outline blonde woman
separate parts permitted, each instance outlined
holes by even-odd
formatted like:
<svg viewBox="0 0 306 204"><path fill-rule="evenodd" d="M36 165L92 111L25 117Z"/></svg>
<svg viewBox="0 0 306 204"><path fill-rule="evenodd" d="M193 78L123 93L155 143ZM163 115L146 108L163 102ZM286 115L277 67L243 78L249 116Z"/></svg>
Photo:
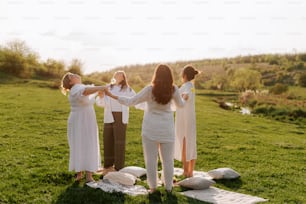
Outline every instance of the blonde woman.
<svg viewBox="0 0 306 204"><path fill-rule="evenodd" d="M117 171L123 168L125 163L126 132L129 116L129 107L121 104L116 100L110 97L105 96L103 92L99 92L99 96L96 100L96 104L99 106L104 107L104 119L103 142L104 148L104 164L103 175L111 171ZM130 97L136 94L132 88L128 84L126 75L124 71L116 71L113 76L112 82L109 86L110 92L115 95L122 96Z"/></svg>
<svg viewBox="0 0 306 204"><path fill-rule="evenodd" d="M70 152L69 161L69 170L77 172L75 180L79 182L82 178L82 172L86 171L86 182L93 182L92 172L98 171L101 165L100 152L98 133L95 111L93 106L95 101L96 91L103 91L107 87L99 86L87 86L82 83L80 76L69 72L64 75L61 82L62 91L65 95L69 91L69 100L71 108L70 114L68 120L68 124L67 133Z"/></svg>

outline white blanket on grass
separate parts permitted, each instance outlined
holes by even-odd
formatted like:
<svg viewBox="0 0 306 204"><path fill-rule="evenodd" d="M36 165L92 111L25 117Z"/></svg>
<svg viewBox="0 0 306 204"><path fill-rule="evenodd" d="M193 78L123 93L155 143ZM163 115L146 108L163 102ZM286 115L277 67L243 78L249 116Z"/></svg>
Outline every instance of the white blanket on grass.
<svg viewBox="0 0 306 204"><path fill-rule="evenodd" d="M251 204L268 201L269 200L258 197L229 191L223 190L215 187L211 187L203 190L189 190L180 193L188 197L207 202L217 204ZM144 195L148 194L147 189L143 186L137 185L131 186L127 186L106 180L101 180L97 182L86 183L88 186L94 188L99 188L105 192L113 193L114 192L119 192L130 195L135 196L140 195ZM206 172L198 171L194 171L194 176L200 176L205 177L209 179L213 179ZM178 176L183 174L183 169L179 168L174 168L174 175Z"/></svg>
<svg viewBox="0 0 306 204"><path fill-rule="evenodd" d="M105 192L113 193L115 192L119 192L130 195L135 196L140 195L144 195L148 194L148 192L146 188L142 186L138 185L129 186L123 185L113 182L106 180L100 180L97 182L93 182L87 183L87 187L88 186L95 189L99 188Z"/></svg>
<svg viewBox="0 0 306 204"><path fill-rule="evenodd" d="M268 201L267 200L259 197L228 191L224 190L214 187L210 187L210 188L202 190L190 190L180 193L188 197L207 202L215 204L251 204Z"/></svg>

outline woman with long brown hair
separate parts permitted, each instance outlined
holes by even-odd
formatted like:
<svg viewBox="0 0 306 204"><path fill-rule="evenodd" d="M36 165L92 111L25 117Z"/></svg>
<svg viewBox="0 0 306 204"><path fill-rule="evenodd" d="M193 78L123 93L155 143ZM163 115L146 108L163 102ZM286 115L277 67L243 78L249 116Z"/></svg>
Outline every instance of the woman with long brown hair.
<svg viewBox="0 0 306 204"><path fill-rule="evenodd" d="M163 181L166 189L169 193L172 189L173 183L174 153L174 142L175 138L174 127L174 120L172 103L172 99L176 106L183 106L184 102L180 95L177 87L173 83L173 76L171 68L162 64L157 66L152 80L152 84L141 90L137 95L130 97L115 96L110 92L106 90L106 94L119 101L119 103L131 106L142 103L145 103L143 123L142 124L142 142L143 146L145 163L147 170L147 178L150 189L150 192L155 192L157 185L157 176L158 174L157 169L158 153L159 151L162 164Z"/></svg>

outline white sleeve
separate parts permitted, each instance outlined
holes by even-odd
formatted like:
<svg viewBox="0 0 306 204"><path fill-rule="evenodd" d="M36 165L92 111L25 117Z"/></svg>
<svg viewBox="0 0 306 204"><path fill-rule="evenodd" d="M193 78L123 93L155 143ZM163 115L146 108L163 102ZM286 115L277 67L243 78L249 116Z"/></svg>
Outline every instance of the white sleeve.
<svg viewBox="0 0 306 204"><path fill-rule="evenodd" d="M173 100L177 108L178 107L183 107L185 103L184 99L182 98L179 91L177 86L175 86L175 90L173 96Z"/></svg>
<svg viewBox="0 0 306 204"><path fill-rule="evenodd" d="M75 98L83 96L83 92L85 91L86 86L83 84L75 84L71 89L69 94L73 97L77 97Z"/></svg>
<svg viewBox="0 0 306 204"><path fill-rule="evenodd" d="M128 97L132 97L132 96L136 95L136 93L130 86L127 94Z"/></svg>
<svg viewBox="0 0 306 204"><path fill-rule="evenodd" d="M188 83L188 85L187 83L183 93L188 95L189 97L192 93L192 91L193 87L191 83Z"/></svg>
<svg viewBox="0 0 306 204"><path fill-rule="evenodd" d="M150 86L148 86L143 89L137 94L131 97L129 97L119 96L118 99L119 103L120 103L127 106L134 106L140 103L147 101L149 96L150 96L150 92L152 91L152 87Z"/></svg>

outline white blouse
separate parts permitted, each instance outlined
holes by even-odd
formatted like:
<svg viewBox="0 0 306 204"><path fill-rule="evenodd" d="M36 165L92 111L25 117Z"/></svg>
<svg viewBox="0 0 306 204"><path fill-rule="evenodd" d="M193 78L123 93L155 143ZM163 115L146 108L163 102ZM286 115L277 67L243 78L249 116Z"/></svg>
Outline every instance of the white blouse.
<svg viewBox="0 0 306 204"><path fill-rule="evenodd" d="M114 121L113 115L112 112L122 112L122 123L126 124L128 123L129 115L129 107L125 105L120 104L117 100L112 99L112 98L105 95L102 98L98 96L96 99L96 102L97 106L104 107L104 123L113 123ZM130 97L135 95L136 94L134 90L129 87L125 89L121 90L121 88L117 86L114 86L110 91L112 94L120 96L125 96Z"/></svg>
<svg viewBox="0 0 306 204"><path fill-rule="evenodd" d="M118 97L118 101L122 104L129 106L138 105L136 104L144 103L144 116L142 124L142 136L154 141L163 142L174 142L175 136L174 130L173 101L176 106L182 107L185 103L181 97L178 89L175 85L175 90L173 94L172 99L169 103L164 105L157 103L154 99L152 92L152 86L148 86L143 89L136 95L132 97L128 97L120 96Z"/></svg>

